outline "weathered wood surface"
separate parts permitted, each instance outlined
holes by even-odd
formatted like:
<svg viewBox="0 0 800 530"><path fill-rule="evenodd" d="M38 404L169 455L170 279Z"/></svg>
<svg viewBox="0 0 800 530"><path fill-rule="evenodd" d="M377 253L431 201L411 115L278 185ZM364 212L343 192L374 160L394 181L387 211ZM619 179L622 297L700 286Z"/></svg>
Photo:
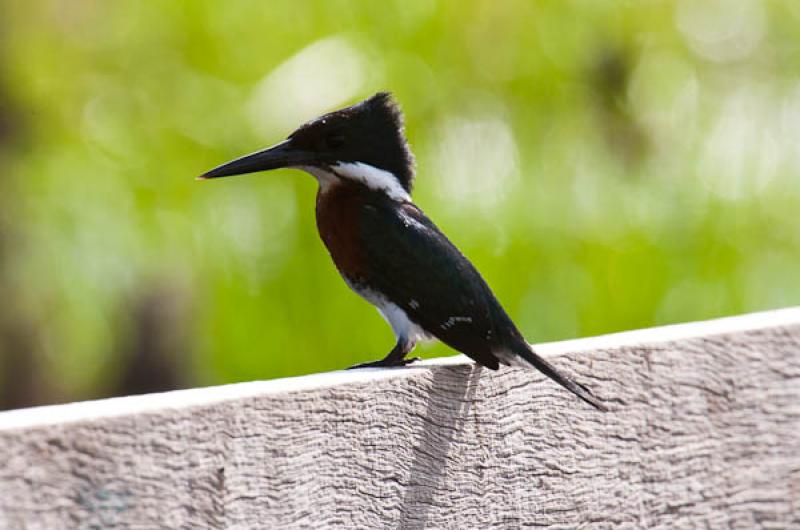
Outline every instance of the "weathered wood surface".
<svg viewBox="0 0 800 530"><path fill-rule="evenodd" d="M800 528L800 308L721 320L540 346L556 363L593 388L613 409L599 414L536 372L508 369L495 372L479 369L459 358L429 362L417 368L345 372L0 413L0 529L114 528L584 528Z"/></svg>

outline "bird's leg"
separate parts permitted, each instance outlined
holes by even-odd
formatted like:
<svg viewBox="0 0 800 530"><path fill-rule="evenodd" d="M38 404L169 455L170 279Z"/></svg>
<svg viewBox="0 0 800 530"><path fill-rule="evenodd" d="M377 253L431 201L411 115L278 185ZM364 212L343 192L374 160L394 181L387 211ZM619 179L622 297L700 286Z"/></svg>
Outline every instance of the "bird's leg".
<svg viewBox="0 0 800 530"><path fill-rule="evenodd" d="M349 369L373 367L395 367L404 366L419 360L417 357L406 359L405 356L412 351L415 345L415 341L400 337L391 351L382 360L355 365L348 368Z"/></svg>

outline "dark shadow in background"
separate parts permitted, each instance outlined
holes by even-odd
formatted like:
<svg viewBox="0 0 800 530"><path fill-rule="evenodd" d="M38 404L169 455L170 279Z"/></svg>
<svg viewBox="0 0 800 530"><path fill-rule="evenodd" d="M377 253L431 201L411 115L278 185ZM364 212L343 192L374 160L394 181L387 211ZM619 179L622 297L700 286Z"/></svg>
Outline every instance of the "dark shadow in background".
<svg viewBox="0 0 800 530"><path fill-rule="evenodd" d="M450 447L457 434L463 427L476 392L482 368L477 365L434 367L422 429L418 436L418 443L414 451L414 457L402 504L402 514L398 529L408 529L413 530L426 528L430 509L433 507L432 500L439 490L443 473L447 464Z"/></svg>
<svg viewBox="0 0 800 530"><path fill-rule="evenodd" d="M128 329L121 334L124 338L121 342L117 356L120 360L118 381L110 391L111 396L140 394L173 390L189 386L187 371L191 359L187 325L187 297L182 289L164 281L145 284L133 295L133 299L123 311Z"/></svg>
<svg viewBox="0 0 800 530"><path fill-rule="evenodd" d="M17 198L15 193L10 170L12 157L25 146L28 136L23 112L19 104L12 95L7 75L5 42L3 38L5 22L0 16L0 410L44 404L50 399L52 392L43 375L40 360L40 341L39 324L21 309L19 287L9 266L15 248L21 245L19 232L16 228L13 210L10 206Z"/></svg>

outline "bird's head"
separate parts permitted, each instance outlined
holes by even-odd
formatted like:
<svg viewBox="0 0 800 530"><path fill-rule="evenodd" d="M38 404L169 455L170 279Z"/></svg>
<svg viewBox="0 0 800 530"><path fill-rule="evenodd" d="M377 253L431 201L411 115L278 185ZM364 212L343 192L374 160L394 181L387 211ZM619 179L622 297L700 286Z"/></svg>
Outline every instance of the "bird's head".
<svg viewBox="0 0 800 530"><path fill-rule="evenodd" d="M382 191L396 200L407 200L412 189L414 176L414 160L405 138L402 113L390 94L385 91L355 105L326 114L303 125L289 135L287 139L271 147L221 165L201 175L200 180L284 168L296 168L309 172L317 178L323 188L344 180L355 181L373 189Z"/></svg>

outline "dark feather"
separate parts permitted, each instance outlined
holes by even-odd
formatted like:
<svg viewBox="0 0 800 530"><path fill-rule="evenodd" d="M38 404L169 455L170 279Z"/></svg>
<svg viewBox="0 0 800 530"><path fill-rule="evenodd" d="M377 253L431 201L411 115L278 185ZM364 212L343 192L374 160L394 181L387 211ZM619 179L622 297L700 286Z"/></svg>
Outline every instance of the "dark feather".
<svg viewBox="0 0 800 530"><path fill-rule="evenodd" d="M359 224L365 261L370 266L363 285L382 294L405 311L409 318L431 335L490 369L497 369L500 363L507 364L515 357L522 359L599 410L607 410L588 388L572 380L534 352L503 309L478 271L419 208L410 203L397 203L371 192L371 199L361 204Z"/></svg>
<svg viewBox="0 0 800 530"><path fill-rule="evenodd" d="M477 270L418 207L409 203L400 205L374 193L372 200L362 206L360 228L366 260L370 267L365 286L381 293L405 311L409 318L431 335L489 368L497 369L500 360L493 353L509 336L520 337L519 333Z"/></svg>
<svg viewBox="0 0 800 530"><path fill-rule="evenodd" d="M324 115L301 126L288 137L294 146L318 153L320 163L353 162L365 163L392 173L409 194L413 188L415 169L415 161L405 136L403 114L389 92L380 92L368 99L354 105Z"/></svg>

